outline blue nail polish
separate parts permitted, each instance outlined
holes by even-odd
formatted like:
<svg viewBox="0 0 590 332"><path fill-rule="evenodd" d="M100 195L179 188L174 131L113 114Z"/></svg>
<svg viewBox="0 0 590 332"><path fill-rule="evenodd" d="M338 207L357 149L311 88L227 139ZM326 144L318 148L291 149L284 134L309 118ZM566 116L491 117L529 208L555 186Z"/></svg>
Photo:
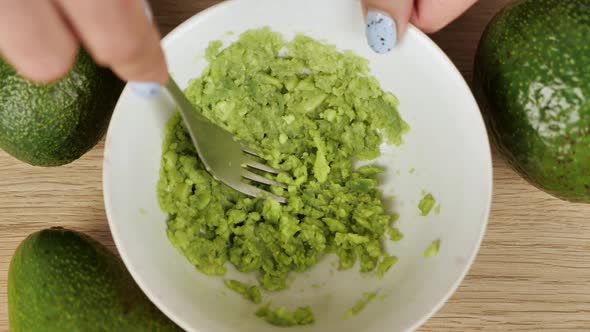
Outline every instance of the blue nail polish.
<svg viewBox="0 0 590 332"><path fill-rule="evenodd" d="M377 53L382 54L389 52L395 45L397 41L397 27L395 22L392 17L382 11L370 9L367 14L366 23L366 35L369 46Z"/></svg>
<svg viewBox="0 0 590 332"><path fill-rule="evenodd" d="M148 82L132 82L130 83L129 83L132 90L134 92L139 95L144 97L148 97L153 96L159 93L161 89L160 84L156 83Z"/></svg>

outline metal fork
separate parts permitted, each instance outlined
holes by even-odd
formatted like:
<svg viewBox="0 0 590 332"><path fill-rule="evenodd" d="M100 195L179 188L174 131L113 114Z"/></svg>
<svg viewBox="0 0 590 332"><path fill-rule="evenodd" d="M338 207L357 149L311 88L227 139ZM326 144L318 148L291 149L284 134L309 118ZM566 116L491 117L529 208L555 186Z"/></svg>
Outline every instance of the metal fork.
<svg viewBox="0 0 590 332"><path fill-rule="evenodd" d="M267 185L285 187L285 185L252 172L249 168L273 174L279 174L277 170L257 161L252 157L259 157L255 151L236 141L231 133L213 123L197 111L170 75L165 87L176 103L190 135L199 157L209 173L216 179L238 191L252 197L259 197L264 196L271 197L282 203L286 203L286 199L247 183L244 179Z"/></svg>

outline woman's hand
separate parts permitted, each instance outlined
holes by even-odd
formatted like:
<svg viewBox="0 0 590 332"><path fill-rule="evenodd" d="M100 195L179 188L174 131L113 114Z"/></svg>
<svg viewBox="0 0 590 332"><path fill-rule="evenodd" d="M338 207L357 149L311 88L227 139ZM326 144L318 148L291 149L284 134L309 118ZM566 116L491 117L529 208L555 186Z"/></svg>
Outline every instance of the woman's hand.
<svg viewBox="0 0 590 332"><path fill-rule="evenodd" d="M124 80L145 81L164 83L168 76L163 52L160 46L160 37L156 28L149 20L142 0L0 0L0 54L22 75L34 81L47 82L58 79L70 70L80 45L84 46L99 64L109 67Z"/></svg>
<svg viewBox="0 0 590 332"><path fill-rule="evenodd" d="M367 23L367 35L368 43L375 52L380 53L385 53L391 50L405 31L409 22L426 33L436 32L458 17L466 10L474 4L477 0L363 0L363 5Z"/></svg>
<svg viewBox="0 0 590 332"><path fill-rule="evenodd" d="M109 67L124 80L131 81L165 83L167 79L167 70L158 32L145 13L144 0L0 0L0 53L22 75L34 81L47 82L58 79L70 70L80 45L84 46L99 64ZM434 32L453 20L478 0L363 0L367 21L367 37L372 48L379 53L385 53L395 46L399 36L403 34L409 21L426 32Z"/></svg>

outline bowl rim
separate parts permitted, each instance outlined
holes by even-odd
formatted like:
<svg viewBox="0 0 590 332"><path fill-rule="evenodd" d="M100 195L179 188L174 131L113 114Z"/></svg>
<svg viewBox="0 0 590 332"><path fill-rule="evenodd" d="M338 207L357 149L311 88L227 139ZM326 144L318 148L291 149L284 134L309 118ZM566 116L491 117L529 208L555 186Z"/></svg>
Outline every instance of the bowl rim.
<svg viewBox="0 0 590 332"><path fill-rule="evenodd" d="M459 70L444 51L431 39L423 32L410 23L405 34L412 33L436 52L438 56L459 80L462 88L469 92L469 98L473 109L479 111L478 121L487 143L483 145L487 168L481 175L486 177L487 190L485 208L481 221L480 230L473 248L459 276L447 290L444 295L438 299L436 305L432 306L429 311L413 322L407 331L413 331L423 325L437 313L456 292L470 271L481 248L488 226L492 207L494 190L494 177L493 160L489 135L479 106L469 85ZM138 286L153 304L165 315L182 329L188 331L207 332L201 329L191 326L160 300L145 283L140 273L131 268L130 259L115 226L116 222L111 210L109 192L105 190L111 168L109 162L111 131L112 121L107 130L103 154L102 173L103 200L109 228L113 241L123 263ZM253 1L257 0L227 0L213 5L194 14L179 24L162 37L161 44L164 49L178 38L193 25L204 19L213 12L232 5L236 2ZM114 109L119 106L121 95ZM127 83L123 93L129 88Z"/></svg>

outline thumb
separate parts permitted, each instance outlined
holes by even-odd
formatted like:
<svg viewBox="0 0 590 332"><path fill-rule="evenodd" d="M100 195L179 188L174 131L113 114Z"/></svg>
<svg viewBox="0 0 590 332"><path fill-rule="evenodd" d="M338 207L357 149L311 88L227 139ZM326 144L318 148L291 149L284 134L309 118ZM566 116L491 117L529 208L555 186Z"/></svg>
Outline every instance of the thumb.
<svg viewBox="0 0 590 332"><path fill-rule="evenodd" d="M405 31L411 18L414 4L414 0L363 0L363 8L366 19L366 33L368 44L375 52L380 54L389 52L396 44Z"/></svg>

